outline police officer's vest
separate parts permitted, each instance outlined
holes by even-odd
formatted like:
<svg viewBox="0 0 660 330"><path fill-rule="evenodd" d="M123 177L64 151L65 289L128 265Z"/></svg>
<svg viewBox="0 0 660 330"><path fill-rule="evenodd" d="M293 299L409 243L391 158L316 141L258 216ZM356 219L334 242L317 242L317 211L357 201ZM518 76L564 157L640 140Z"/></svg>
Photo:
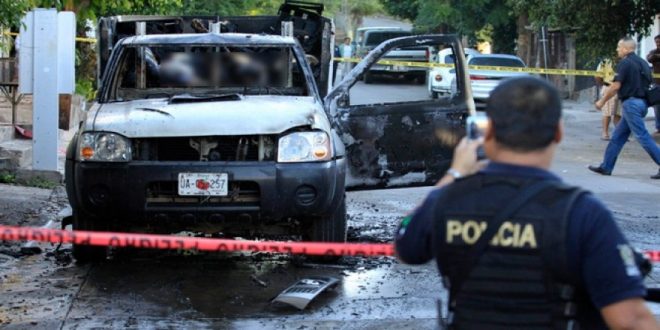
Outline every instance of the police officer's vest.
<svg viewBox="0 0 660 330"><path fill-rule="evenodd" d="M579 317L586 309L595 308L590 302L586 293L575 289L579 279L568 270L566 238L568 213L574 201L583 191L559 182L553 182L529 200L511 216L505 219L484 251L466 274L461 274L462 264L470 254L470 250L487 227L490 220L519 194L521 188L539 180L527 178L515 179L499 176L477 174L458 181L448 187L438 202L443 206L436 211L442 220L436 223L434 244L438 262L445 284L450 287L450 329L566 329L591 328ZM450 285L463 281L458 293Z"/></svg>

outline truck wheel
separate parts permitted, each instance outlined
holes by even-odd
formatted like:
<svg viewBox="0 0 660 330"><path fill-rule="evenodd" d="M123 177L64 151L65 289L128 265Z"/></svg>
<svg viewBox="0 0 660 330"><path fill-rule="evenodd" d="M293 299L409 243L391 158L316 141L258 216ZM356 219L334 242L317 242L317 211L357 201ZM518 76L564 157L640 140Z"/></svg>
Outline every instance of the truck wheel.
<svg viewBox="0 0 660 330"><path fill-rule="evenodd" d="M339 205L333 214L312 219L313 220L307 234L308 240L319 242L346 242L347 232L346 209L345 197L343 197ZM342 256L308 256L309 259L321 262L334 262L340 259Z"/></svg>
<svg viewBox="0 0 660 330"><path fill-rule="evenodd" d="M73 244L73 257L76 259L77 263L83 264L88 263L99 262L106 259L108 251L108 247L74 244ZM73 230L80 230L93 231L99 229L97 224L94 223L94 219L90 217L82 215L79 211L74 211L73 218Z"/></svg>
<svg viewBox="0 0 660 330"><path fill-rule="evenodd" d="M373 75L368 73L369 72L365 72L363 75L363 80L365 84L369 84L373 83Z"/></svg>

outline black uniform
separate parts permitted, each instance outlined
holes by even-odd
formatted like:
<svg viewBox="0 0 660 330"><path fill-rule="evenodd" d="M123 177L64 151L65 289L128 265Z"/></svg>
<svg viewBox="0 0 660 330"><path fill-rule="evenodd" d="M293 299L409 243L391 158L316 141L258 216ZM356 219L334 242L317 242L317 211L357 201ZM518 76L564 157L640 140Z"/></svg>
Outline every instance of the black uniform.
<svg viewBox="0 0 660 330"><path fill-rule="evenodd" d="M527 167L491 163L485 170L431 193L421 207L409 218L404 219L397 234L397 253L403 261L415 264L435 259L446 283L450 288L451 325L457 329L565 329L578 325L583 329L606 328L598 310L612 303L634 297L644 297L645 291L641 277L630 248L605 207L589 194L563 184L557 177L544 170ZM511 216L506 218L474 265L466 272L463 265L471 250L497 213L517 196L521 188L539 181L547 181L550 185Z"/></svg>

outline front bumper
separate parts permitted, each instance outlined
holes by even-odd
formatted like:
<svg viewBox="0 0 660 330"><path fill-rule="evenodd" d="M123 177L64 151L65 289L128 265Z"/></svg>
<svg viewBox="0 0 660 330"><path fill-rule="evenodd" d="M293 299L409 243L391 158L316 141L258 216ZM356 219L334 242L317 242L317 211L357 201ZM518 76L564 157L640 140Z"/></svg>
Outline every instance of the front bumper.
<svg viewBox="0 0 660 330"><path fill-rule="evenodd" d="M328 215L336 208L344 193L345 159L339 159L328 162L287 164L272 162L143 162L137 161L120 164L67 161L68 178L74 178L67 190L72 207L91 216L122 222L127 221L155 220L159 221L180 220L187 222L198 220L214 222L248 215L250 219L277 220L293 217ZM229 196L208 198L177 196L178 174L182 172L203 173L227 173L229 180Z"/></svg>
<svg viewBox="0 0 660 330"><path fill-rule="evenodd" d="M476 82L472 81L472 90L473 98L478 100L482 100L484 101L488 99L491 93L499 83L501 81L492 81Z"/></svg>
<svg viewBox="0 0 660 330"><path fill-rule="evenodd" d="M372 66L369 70L369 72L376 73L399 73L403 74L408 73L420 73L418 74L426 73L429 69L422 67L405 66L393 65L381 65L377 64Z"/></svg>

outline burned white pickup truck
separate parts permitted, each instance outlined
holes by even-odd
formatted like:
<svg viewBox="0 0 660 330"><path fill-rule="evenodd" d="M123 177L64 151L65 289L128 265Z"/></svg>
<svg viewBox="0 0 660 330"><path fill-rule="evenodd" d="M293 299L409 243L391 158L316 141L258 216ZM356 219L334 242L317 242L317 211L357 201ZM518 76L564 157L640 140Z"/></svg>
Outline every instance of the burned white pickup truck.
<svg viewBox="0 0 660 330"><path fill-rule="evenodd" d="M182 230L210 233L226 237L241 236L293 235L307 241L346 241L346 188L365 189L433 184L448 167L453 147L462 134L471 99L464 80L458 80L458 92L450 98L410 103L351 105L349 94L359 77L389 49L411 45L442 44L457 50L457 76L465 78L462 48L454 36L415 36L392 40L375 49L337 86L329 91L331 21L321 17L317 7L294 7L289 1L278 16L252 18L180 18L122 17L105 21L102 32L117 38L106 61L96 103L90 108L67 152L65 176L68 197L73 210L73 228L77 230L174 233ZM80 263L105 259L107 248L74 245L74 256ZM275 27L283 22L292 21L294 36L281 36ZM139 31L122 39L117 37L116 30ZM311 24L317 27L318 37L305 32ZM312 46L302 44L315 40Z"/></svg>

